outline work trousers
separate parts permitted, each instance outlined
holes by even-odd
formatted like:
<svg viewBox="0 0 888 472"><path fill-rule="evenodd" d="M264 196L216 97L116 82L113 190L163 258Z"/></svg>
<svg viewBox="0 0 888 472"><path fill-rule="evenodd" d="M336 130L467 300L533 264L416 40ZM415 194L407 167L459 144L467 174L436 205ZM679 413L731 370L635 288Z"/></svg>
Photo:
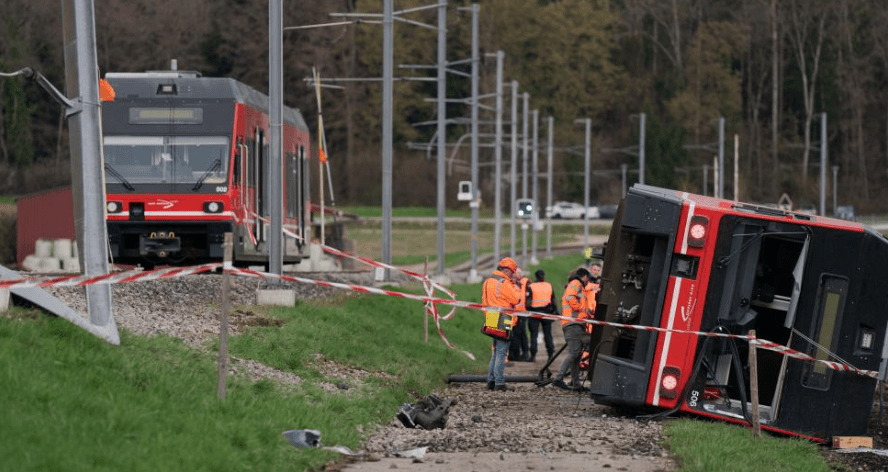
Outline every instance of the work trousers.
<svg viewBox="0 0 888 472"><path fill-rule="evenodd" d="M495 338L493 340L493 350L491 359L488 367L487 378L487 382L493 382L497 385L504 385L505 383L504 369L505 365L505 358L510 344L510 340L503 340Z"/></svg>
<svg viewBox="0 0 888 472"><path fill-rule="evenodd" d="M571 383L576 386L580 384L579 377L579 361L582 349L582 343L585 332L583 324L569 324L563 327L563 331L568 353L561 366L554 380L562 380L569 368L571 372Z"/></svg>
<svg viewBox="0 0 888 472"><path fill-rule="evenodd" d="M523 359L528 357L529 351L527 332L527 317L519 316L513 329L510 347L509 350L510 359L517 360Z"/></svg>
<svg viewBox="0 0 888 472"><path fill-rule="evenodd" d="M547 359L551 358L554 354L555 351L552 333L552 328L553 320L544 320L532 318L528 320L528 326L530 333L530 353L531 357L536 356L538 349L538 341L539 329L542 327L544 342L547 354Z"/></svg>

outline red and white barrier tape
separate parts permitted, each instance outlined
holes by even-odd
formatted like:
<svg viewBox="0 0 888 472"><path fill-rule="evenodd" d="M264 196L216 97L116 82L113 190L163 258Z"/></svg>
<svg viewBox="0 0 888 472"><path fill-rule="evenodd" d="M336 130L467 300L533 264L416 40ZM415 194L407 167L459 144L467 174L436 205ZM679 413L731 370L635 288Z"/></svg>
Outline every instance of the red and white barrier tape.
<svg viewBox="0 0 888 472"><path fill-rule="evenodd" d="M212 271L222 266L222 263L210 263L197 266L167 268L149 271L139 269L122 272L112 273L91 277L79 274L69 275L45 279L39 278L13 279L0 279L0 288L35 288L71 286L86 286L98 284L109 284L138 282L179 277Z"/></svg>
<svg viewBox="0 0 888 472"><path fill-rule="evenodd" d="M573 318L550 314L499 307L488 306L477 303L434 297L432 283L424 284L426 295L418 295L371 287L310 279L294 276L280 275L239 268L230 268L231 274L263 278L276 278L286 281L331 287L365 293L396 297L420 301L424 303L427 313L434 318L440 336L448 347L454 347L447 339L440 324L441 319L449 319L457 307L483 311L494 311L518 316L548 320L571 321L580 321L587 324L643 331L691 335L705 337L717 337L750 341L757 346L802 361L821 364L833 370L851 372L873 378L878 378L879 372L859 369L846 363L818 359L785 346L762 339L726 333L693 331L609 322L592 319L577 320ZM49 278L0 279L0 288L35 288L73 286L86 286L100 284L130 283L180 277L212 271L222 267L222 263L210 263L197 266L168 268L149 271L134 270L91 277L78 274ZM454 307L450 315L442 318L438 313L436 304L448 305ZM387 265L373 261L383 267Z"/></svg>

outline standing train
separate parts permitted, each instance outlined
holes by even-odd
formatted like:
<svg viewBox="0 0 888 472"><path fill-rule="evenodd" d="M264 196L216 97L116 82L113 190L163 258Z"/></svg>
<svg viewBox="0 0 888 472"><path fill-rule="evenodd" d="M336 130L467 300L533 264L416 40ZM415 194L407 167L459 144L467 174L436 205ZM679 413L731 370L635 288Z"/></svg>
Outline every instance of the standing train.
<svg viewBox="0 0 888 472"><path fill-rule="evenodd" d="M741 339L690 334L686 331L743 335L754 329L757 338L771 341L819 360L841 362L869 372L879 372L888 319L888 241L882 234L858 223L781 210L636 184L621 202L606 246L597 319L638 327L600 326L592 331L591 391L597 402L670 412L679 411L747 425L752 419L748 343ZM757 376L760 423L765 430L825 442L836 436L858 436L866 434L877 379L859 372L835 370L821 362L808 362L757 348Z"/></svg>
<svg viewBox="0 0 888 472"><path fill-rule="evenodd" d="M267 96L234 79L202 77L198 72L172 70L138 73L107 73L105 79L112 88L114 96L102 104L108 235L112 262L145 266L187 264L222 260L224 233L233 232L234 263L239 265L268 264L271 197L268 179L269 153L269 100ZM299 110L284 106L282 124L282 168L271 174L282 180L283 195L284 263L295 263L307 256L311 224L309 193L309 130Z"/></svg>

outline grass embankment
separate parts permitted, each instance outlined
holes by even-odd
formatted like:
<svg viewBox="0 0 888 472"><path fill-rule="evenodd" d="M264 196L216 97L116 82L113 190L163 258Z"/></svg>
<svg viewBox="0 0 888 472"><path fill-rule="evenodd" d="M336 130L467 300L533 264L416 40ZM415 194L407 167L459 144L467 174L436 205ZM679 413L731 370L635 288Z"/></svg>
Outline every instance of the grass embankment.
<svg viewBox="0 0 888 472"><path fill-rule="evenodd" d="M368 295L356 296L344 293L326 299L300 301L296 307L268 309L263 315L283 320L281 327L254 327L230 340L231 355L251 359L301 376L305 381L289 388L267 380L255 382L243 377L229 377L227 400L217 401L215 345L208 353L194 350L175 338L132 336L123 331L120 346L111 346L63 320L16 309L13 316L0 317L0 469L20 471L55 470L75 471L316 470L339 455L322 449L293 449L280 434L290 429L318 429L323 443L359 449L363 437L377 425L390 422L403 402L412 402L442 387L446 374L484 372L489 354L489 340L478 333L480 318L474 311L461 310L443 326L446 335L458 348L451 351L439 339L431 323L428 343L422 342L422 304L409 300ZM665 426L670 449L687 470L826 470L814 445L784 439L764 438L754 442L747 428L683 419ZM329 392L319 384L344 382L322 374L324 360L370 372L368 376L343 381L351 388ZM577 257L560 257L542 264L556 288L579 261ZM479 300L478 284L452 286L461 300ZM472 361L462 351L471 352L478 360Z"/></svg>

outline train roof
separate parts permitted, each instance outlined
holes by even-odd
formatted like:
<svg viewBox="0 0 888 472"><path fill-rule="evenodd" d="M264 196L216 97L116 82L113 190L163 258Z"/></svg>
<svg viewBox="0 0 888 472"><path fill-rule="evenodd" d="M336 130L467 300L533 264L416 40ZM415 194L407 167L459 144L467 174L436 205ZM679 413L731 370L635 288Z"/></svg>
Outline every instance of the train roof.
<svg viewBox="0 0 888 472"><path fill-rule="evenodd" d="M739 214L753 215L763 218L795 222L801 224L809 224L839 228L855 231L865 231L878 233L862 223L838 219L817 215L813 215L771 207L766 205L740 202L712 197L636 183L630 188L630 192L635 194L653 196L674 202L680 205L686 202L693 202L698 208L702 207Z"/></svg>
<svg viewBox="0 0 888 472"><path fill-rule="evenodd" d="M173 70L169 71L149 71L138 73L106 73L105 79L113 86L117 98L157 98L160 84L176 84L175 98L201 99L230 99L237 103L241 103L266 112L269 110L268 96L245 84L231 78L203 77L199 72ZM284 105L282 120L302 129L309 129L299 110Z"/></svg>

